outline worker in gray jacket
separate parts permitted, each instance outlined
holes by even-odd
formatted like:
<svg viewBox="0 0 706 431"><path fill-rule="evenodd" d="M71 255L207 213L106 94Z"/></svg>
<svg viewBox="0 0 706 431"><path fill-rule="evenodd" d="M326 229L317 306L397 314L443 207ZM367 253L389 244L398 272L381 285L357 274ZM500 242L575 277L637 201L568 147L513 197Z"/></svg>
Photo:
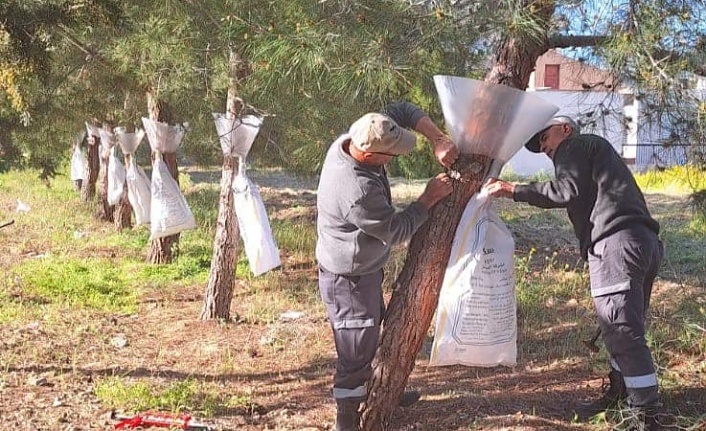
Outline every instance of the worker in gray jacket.
<svg viewBox="0 0 706 431"><path fill-rule="evenodd" d="M422 110L410 103L401 102L388 105L384 114L368 113L352 124L348 132L342 135L330 146L322 168L317 195L317 239L316 254L319 266L319 288L332 328L338 357L332 393L337 403L336 431L358 431L360 424L359 406L366 396L366 383L370 377L385 307L382 294L383 268L389 257L391 246L410 240L415 231L427 220L429 210L451 192L451 179L444 173L430 180L421 196L402 211L396 211L392 204L391 191L384 165L396 156L409 153L415 146L416 135L405 128L412 128L427 137L434 147L435 155L443 165L450 166L459 154L458 150L448 137L440 131ZM408 400L399 401L408 404L417 400L420 395L407 393Z"/></svg>
<svg viewBox="0 0 706 431"><path fill-rule="evenodd" d="M526 148L534 153L542 152L552 159L555 169L555 180L519 185L490 178L485 187L491 196L511 198L516 201L543 208L566 208L580 246L581 255L589 264L591 291L603 339L610 356L609 388L600 399L579 404L574 410L581 420L617 406L619 400L626 399L637 429L658 430L664 417L660 411L657 377L652 357L645 338L645 319L650 300L653 282L658 272L663 256L663 246L658 238L659 226L649 213L643 195L628 168L609 142L599 136L579 133L579 125L571 117L559 116L554 118L526 144Z"/></svg>

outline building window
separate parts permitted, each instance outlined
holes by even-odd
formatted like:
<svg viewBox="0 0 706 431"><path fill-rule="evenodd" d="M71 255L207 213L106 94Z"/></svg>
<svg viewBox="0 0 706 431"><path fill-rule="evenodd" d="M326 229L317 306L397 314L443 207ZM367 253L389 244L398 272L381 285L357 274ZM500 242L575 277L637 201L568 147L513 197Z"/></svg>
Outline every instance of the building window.
<svg viewBox="0 0 706 431"><path fill-rule="evenodd" d="M544 86L554 89L559 89L560 75L560 66L557 64L551 64L545 65Z"/></svg>

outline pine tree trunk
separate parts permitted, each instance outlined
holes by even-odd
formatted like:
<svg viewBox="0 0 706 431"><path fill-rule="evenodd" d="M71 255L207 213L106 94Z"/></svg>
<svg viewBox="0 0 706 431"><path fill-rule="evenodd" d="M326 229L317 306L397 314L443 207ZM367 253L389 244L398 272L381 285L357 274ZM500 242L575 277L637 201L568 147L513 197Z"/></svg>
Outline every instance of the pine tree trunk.
<svg viewBox="0 0 706 431"><path fill-rule="evenodd" d="M123 196L120 203L117 204L115 210L115 227L118 232L123 230L132 228L132 215L133 209L129 200L127 182L126 180L123 190ZM135 133L135 128L134 124L136 108L131 92L127 91L125 96L123 112L128 120L125 129L125 133ZM130 165L134 154L124 154L124 163L126 167Z"/></svg>
<svg viewBox="0 0 706 431"><path fill-rule="evenodd" d="M117 232L121 232L123 230L132 228L132 208L128 196L128 191L127 182L124 182L123 194L120 202L115 207L114 217L115 219L115 227ZM124 159L125 165L128 167L132 156L131 154L125 154Z"/></svg>
<svg viewBox="0 0 706 431"><path fill-rule="evenodd" d="M100 187L98 191L99 199L96 217L100 220L113 223L113 218L114 206L111 206L108 202L108 167L110 152L105 146L99 146L100 154L100 165L98 182Z"/></svg>
<svg viewBox="0 0 706 431"><path fill-rule="evenodd" d="M172 262L179 240L179 234L176 234L156 239L151 241L150 248L148 252L147 261L153 264L168 264ZM172 120L171 115L165 103L158 101L152 93L147 93L149 118L154 121L159 121L164 123L171 124ZM164 153L162 158L167 166L170 173L177 183L179 183L179 177L176 153ZM156 154L153 150L152 157L154 158Z"/></svg>
<svg viewBox="0 0 706 431"><path fill-rule="evenodd" d="M239 231L237 218L234 207L232 185L238 169L238 157L225 157L223 167L219 203L219 207L211 266L208 284L205 292L204 303L200 316L202 320L218 318L226 320L230 319L230 308L236 277L235 273L236 269L238 254Z"/></svg>
<svg viewBox="0 0 706 431"><path fill-rule="evenodd" d="M236 269L238 254L238 245L240 238L237 218L233 204L233 181L238 171L239 161L237 157L229 156L224 156L224 160L219 201L219 211L217 220L213 254L208 284L205 292L204 303L200 316L202 320L217 318L230 320L230 308L236 277ZM231 49L230 56L230 67L231 75L229 86L227 105L227 116L232 119L239 115L243 107L242 100L236 97L237 85L237 71L240 65L240 59L236 52Z"/></svg>
<svg viewBox="0 0 706 431"><path fill-rule="evenodd" d="M404 266L395 283L395 289L387 309L372 378L368 384L368 394L363 413L363 430L368 431L386 429L398 400L414 367L415 359L425 337L435 311L446 266L448 262L455 231L467 202L479 189L490 163L488 157L476 155L462 155L457 162L458 170L464 178L463 182L455 181L452 195L434 207L427 222L423 224L411 240Z"/></svg>
<svg viewBox="0 0 706 431"><path fill-rule="evenodd" d="M372 378L368 383L368 394L362 413L362 431L379 431L388 429L392 415L414 366L416 356L427 332L437 305L444 274L448 261L455 232L468 200L479 190L491 161L487 157L478 155L462 155L457 163L463 166L458 168L466 182L455 181L453 193L444 202L451 200L455 204L451 207L445 206L443 202L433 207L429 219L412 238L404 266L395 283L396 288L389 303L376 356ZM546 41L539 41L534 38L506 38L496 52L493 66L486 78L486 82L505 85L524 90L537 59L546 49ZM544 2L536 14L538 20L548 22L554 11L554 2ZM485 109L492 112L492 99ZM479 127L494 127L493 124L479 124ZM488 119L492 123L492 116L484 116ZM523 0L526 5L532 0Z"/></svg>
<svg viewBox="0 0 706 431"><path fill-rule="evenodd" d="M179 243L179 233L172 235L156 239L151 241L150 248L147 260L153 264L168 264L172 262L177 250ZM176 153L164 153L162 157L171 175L178 182L178 170Z"/></svg>
<svg viewBox="0 0 706 431"><path fill-rule="evenodd" d="M81 193L81 198L83 202L88 202L92 200L95 195L100 163L99 155L100 139L94 136L89 136L87 142L87 160L85 174L85 180L83 181Z"/></svg>

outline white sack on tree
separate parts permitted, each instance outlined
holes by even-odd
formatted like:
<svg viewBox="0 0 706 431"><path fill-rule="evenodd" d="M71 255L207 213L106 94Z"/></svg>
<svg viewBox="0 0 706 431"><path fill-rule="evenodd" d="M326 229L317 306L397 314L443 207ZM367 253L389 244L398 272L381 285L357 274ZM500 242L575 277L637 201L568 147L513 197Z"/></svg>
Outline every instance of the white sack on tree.
<svg viewBox="0 0 706 431"><path fill-rule="evenodd" d="M176 181L171 175L165 162L160 158L155 161L153 165L151 188L150 219L150 240L176 234L184 230L195 228L196 222L187 202Z"/></svg>
<svg viewBox="0 0 706 431"><path fill-rule="evenodd" d="M116 205L122 200L126 178L126 172L122 163L115 155L115 146L110 151L108 167L108 193L107 198L109 205Z"/></svg>
<svg viewBox="0 0 706 431"><path fill-rule="evenodd" d="M72 181L85 180L85 164L86 162L80 147L76 146L74 150L71 160L70 165L70 175Z"/></svg>
<svg viewBox="0 0 706 431"><path fill-rule="evenodd" d="M492 207L491 198L482 193L473 196L465 209L456 232L438 303L435 333L430 359L430 365L461 365L489 367L500 365L515 366L517 353L517 328L514 265L514 240L511 233Z"/></svg>
<svg viewBox="0 0 706 431"><path fill-rule="evenodd" d="M145 135L144 130L139 129L134 133L128 133L124 127L117 127L113 129L123 153L130 155L126 171L126 180L128 191L128 199L132 207L135 217L136 225L150 224L150 203L151 199L150 180L142 168L138 166L135 160L135 153Z"/></svg>
<svg viewBox="0 0 706 431"><path fill-rule="evenodd" d="M241 161L241 168L233 183L234 199L234 204L238 220L240 232L245 247L245 251L253 274L258 276L281 265L279 252L273 236L266 211L260 194L256 186L245 174L244 161Z"/></svg>
<svg viewBox="0 0 706 431"><path fill-rule="evenodd" d="M126 176L126 180L128 188L128 198L135 215L136 225L150 224L151 200L150 180L143 169L137 165L133 156L127 168Z"/></svg>

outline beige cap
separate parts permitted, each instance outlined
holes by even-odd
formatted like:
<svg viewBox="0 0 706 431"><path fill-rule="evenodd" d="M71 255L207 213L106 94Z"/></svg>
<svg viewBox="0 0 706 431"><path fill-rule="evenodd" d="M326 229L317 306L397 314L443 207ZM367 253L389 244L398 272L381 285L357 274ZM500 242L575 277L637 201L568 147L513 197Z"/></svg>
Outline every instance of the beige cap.
<svg viewBox="0 0 706 431"><path fill-rule="evenodd" d="M362 151L370 153L384 153L396 155L402 155L410 153L414 149L416 142L416 135L412 132L399 126L395 121L385 115L377 113L367 113L351 125L349 132L353 145Z"/></svg>
<svg viewBox="0 0 706 431"><path fill-rule="evenodd" d="M545 123L544 128L535 134L525 145L528 150L535 153L541 153L541 144L539 141L542 133L550 127L556 125L563 124L567 124L571 126L575 133L580 133L580 127L577 122L570 117L564 115L560 115L554 117Z"/></svg>

